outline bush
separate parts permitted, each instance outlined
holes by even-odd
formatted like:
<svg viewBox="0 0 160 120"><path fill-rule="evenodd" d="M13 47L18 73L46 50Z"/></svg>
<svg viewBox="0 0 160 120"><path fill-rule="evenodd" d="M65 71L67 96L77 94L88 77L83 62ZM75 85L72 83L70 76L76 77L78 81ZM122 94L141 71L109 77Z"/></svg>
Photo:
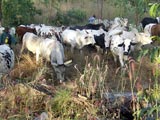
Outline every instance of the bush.
<svg viewBox="0 0 160 120"><path fill-rule="evenodd" d="M52 21L54 25L68 25L81 23L85 21L86 20L86 16L87 16L86 12L78 9L72 9L64 13L61 11L59 9L54 20Z"/></svg>
<svg viewBox="0 0 160 120"><path fill-rule="evenodd" d="M36 9L34 6L34 3L30 0L24 0L26 1L20 0L21 1L13 0L12 1L6 0L8 1L3 0L2 3L2 19L4 26L8 25L10 26L14 26L22 24L27 24L33 21L33 16L35 16L37 14L41 14L41 11Z"/></svg>

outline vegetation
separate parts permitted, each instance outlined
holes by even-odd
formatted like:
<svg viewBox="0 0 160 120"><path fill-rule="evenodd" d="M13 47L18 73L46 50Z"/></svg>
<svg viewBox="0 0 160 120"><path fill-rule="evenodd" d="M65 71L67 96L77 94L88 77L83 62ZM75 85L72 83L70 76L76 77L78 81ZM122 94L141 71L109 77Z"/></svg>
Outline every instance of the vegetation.
<svg viewBox="0 0 160 120"><path fill-rule="evenodd" d="M20 60L18 54L20 48L13 48L16 53L16 65L9 75L4 76L2 79L6 88L0 91L0 119L15 120L34 119L40 117L41 113L45 113L48 115L48 119L67 120L80 120L78 119L87 120L105 119L116 120L114 119L123 120L144 120L153 119L157 120L160 119L160 84L159 86L160 78L160 72L159 68L160 64L160 47L155 47L151 49L144 49L138 53L138 61L131 60L129 61L125 70L121 70L115 66L110 59L111 55L105 57L100 54L90 53L85 58L86 52L83 57L78 54L80 53L75 54L74 66L67 69L67 76L69 76L68 80L65 85L57 85L56 80L53 74L52 68L42 61L38 64L35 63L35 58L31 55L25 54ZM2 7L3 23L6 25L11 25L28 24L33 22L32 16L34 16L37 12L39 13L30 0L20 1L13 0L9 2L6 0L2 0ZM49 15L47 18L47 22L55 25L61 25L63 24L68 25L81 23L87 16L87 12L80 9L71 9L64 12L60 8L60 6L55 6L62 1L50 0L42 0L39 2L45 3L45 7L51 5L50 8L54 5L50 3L58 2L54 7L57 11L54 20L49 21ZM157 3L153 4L149 10L147 10L148 1L140 0L132 1L121 0L116 2L118 6L124 5L128 8L132 9L137 21L143 14L142 9L149 11L150 15L154 17L159 16L159 4ZM129 91L133 94L127 102L124 96L118 98L114 97L114 93L120 93L122 94ZM17 1L16 7L12 8L14 12L9 13L6 7L11 8ZM67 50L65 51L67 57L71 57ZM21 10L22 6L21 5L25 5L26 9ZM32 12L27 12L30 5ZM127 6L124 2L128 2ZM21 4L17 3L21 1ZM104 94L108 92L108 95ZM134 96L135 91L136 95Z"/></svg>
<svg viewBox="0 0 160 120"><path fill-rule="evenodd" d="M2 21L5 27L6 25L15 26L22 24L28 24L32 22L33 22L33 16L37 15L35 14L39 14L41 13L39 9L38 11L33 5L34 5L32 1L31 3L31 0L24 0L26 1L16 0L9 1L7 0L2 0L1 3L2 17Z"/></svg>
<svg viewBox="0 0 160 120"><path fill-rule="evenodd" d="M54 17L53 24L55 25L59 25L57 26L62 25L69 25L83 23L86 19L86 13L83 11L79 9L74 9L70 10L65 13L61 12L63 11L58 10L58 11L55 18Z"/></svg>
<svg viewBox="0 0 160 120"><path fill-rule="evenodd" d="M76 24L80 22L84 22L89 15L96 14L100 18L109 18L110 20L110 16L106 16L107 14L112 13L114 12L112 11L116 11L111 17L119 16L124 17L130 18L131 22L135 22L137 24L144 15L147 14L149 9L148 4L148 3L152 1L146 0L122 0L118 1L116 0L112 1L108 0L101 0L99 1L95 0L92 2L96 5L92 5L91 12L86 8L82 8L83 6L89 7L90 6L90 2L77 0L76 1L68 0L39 0L41 1L35 0L36 1L30 0L23 1L17 0L12 0L11 2L7 0L0 0L1 12L1 17L2 22L4 25L15 26L22 24L39 23L56 24L54 25L66 24L64 25ZM71 4L77 3L75 2L83 3L82 7L80 6L74 7L70 7L70 3ZM66 8L65 8L61 5L66 4ZM35 18L39 15L39 19ZM94 14L95 10L99 13L95 13ZM103 9L108 8L107 11ZM84 5L84 4L88 4L88 6ZM112 9L109 7L113 6L112 8ZM115 8L114 10L113 8L114 6ZM51 12L47 12L47 10L49 11ZM155 3L155 1L152 2ZM65 9L67 10L62 10ZM151 12L154 13L156 12Z"/></svg>

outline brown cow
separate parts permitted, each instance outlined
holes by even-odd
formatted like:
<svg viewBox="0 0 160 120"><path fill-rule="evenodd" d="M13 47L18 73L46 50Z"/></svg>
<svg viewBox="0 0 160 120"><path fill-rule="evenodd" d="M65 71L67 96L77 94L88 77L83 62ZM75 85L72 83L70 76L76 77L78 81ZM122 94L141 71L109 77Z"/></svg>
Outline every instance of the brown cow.
<svg viewBox="0 0 160 120"><path fill-rule="evenodd" d="M20 43L22 43L22 40L23 36L26 32L30 32L36 34L37 34L36 30L37 29L23 26L18 26L16 29L16 34L18 37Z"/></svg>
<svg viewBox="0 0 160 120"><path fill-rule="evenodd" d="M154 36L159 36L160 38L160 24L156 24L152 26L151 29L151 35Z"/></svg>

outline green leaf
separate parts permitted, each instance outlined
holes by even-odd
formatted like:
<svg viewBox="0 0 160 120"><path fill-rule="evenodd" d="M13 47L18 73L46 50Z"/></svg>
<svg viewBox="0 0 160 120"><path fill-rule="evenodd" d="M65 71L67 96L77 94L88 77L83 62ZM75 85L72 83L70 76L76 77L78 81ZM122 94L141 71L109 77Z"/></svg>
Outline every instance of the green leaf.
<svg viewBox="0 0 160 120"><path fill-rule="evenodd" d="M154 3L150 8L149 12L150 16L155 17L157 16L158 9L160 5L160 4L156 3Z"/></svg>

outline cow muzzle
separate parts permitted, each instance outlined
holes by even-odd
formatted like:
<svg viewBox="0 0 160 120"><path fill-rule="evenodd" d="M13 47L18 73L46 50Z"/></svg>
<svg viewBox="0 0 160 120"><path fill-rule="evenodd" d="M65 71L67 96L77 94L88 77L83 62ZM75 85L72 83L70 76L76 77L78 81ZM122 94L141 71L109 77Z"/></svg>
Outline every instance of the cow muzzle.
<svg viewBox="0 0 160 120"><path fill-rule="evenodd" d="M128 52L125 52L122 54L127 55L128 55Z"/></svg>

